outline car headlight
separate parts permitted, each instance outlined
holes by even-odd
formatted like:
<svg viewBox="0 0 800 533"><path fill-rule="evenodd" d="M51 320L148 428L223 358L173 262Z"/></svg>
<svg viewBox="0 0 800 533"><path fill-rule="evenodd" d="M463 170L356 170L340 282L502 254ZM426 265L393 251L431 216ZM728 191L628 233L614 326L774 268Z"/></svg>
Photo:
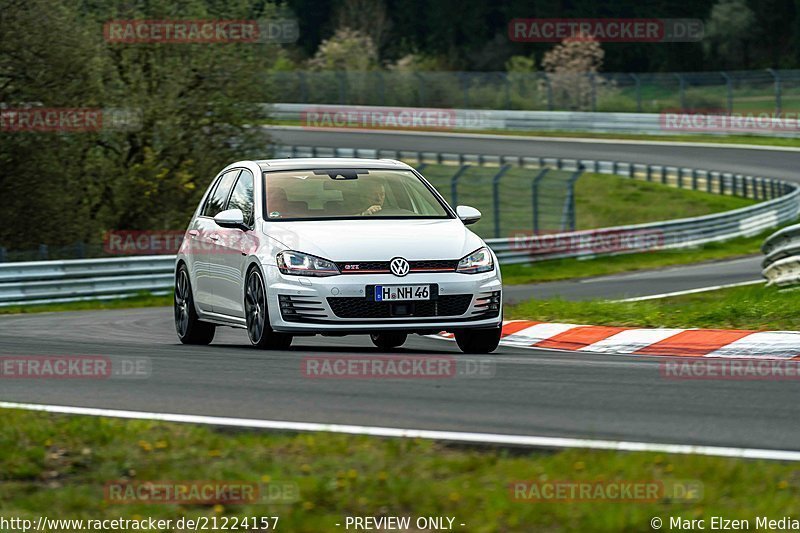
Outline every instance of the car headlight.
<svg viewBox="0 0 800 533"><path fill-rule="evenodd" d="M492 255L488 248L483 247L468 255L460 260L457 268L457 272L473 274L476 273L487 272L494 269L494 265Z"/></svg>
<svg viewBox="0 0 800 533"><path fill-rule="evenodd" d="M331 276L340 274L338 267L331 261L311 255L293 251L283 251L277 254L276 259L277 265L281 273L290 275L313 276Z"/></svg>

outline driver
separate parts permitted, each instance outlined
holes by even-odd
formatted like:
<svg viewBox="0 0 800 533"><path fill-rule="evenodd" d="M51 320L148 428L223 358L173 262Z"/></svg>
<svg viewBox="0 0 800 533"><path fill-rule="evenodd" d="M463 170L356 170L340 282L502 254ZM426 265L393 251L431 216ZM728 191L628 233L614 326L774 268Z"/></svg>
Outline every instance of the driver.
<svg viewBox="0 0 800 533"><path fill-rule="evenodd" d="M364 199L367 206L364 210L359 213L360 216L369 216L382 211L386 196L385 188L384 184L378 181L367 181L364 186L365 186Z"/></svg>

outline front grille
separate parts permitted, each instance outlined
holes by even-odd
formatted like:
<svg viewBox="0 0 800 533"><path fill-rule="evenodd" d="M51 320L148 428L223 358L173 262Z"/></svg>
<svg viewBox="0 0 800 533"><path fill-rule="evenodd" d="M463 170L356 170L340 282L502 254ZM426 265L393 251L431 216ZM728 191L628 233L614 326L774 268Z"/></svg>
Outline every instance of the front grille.
<svg viewBox="0 0 800 533"><path fill-rule="evenodd" d="M356 261L346 262L337 262L336 264L342 274L377 273L390 273L390 261ZM410 273L431 272L446 272L455 271L460 260L413 260L409 261L410 269Z"/></svg>
<svg viewBox="0 0 800 533"><path fill-rule="evenodd" d="M437 300L409 302L376 302L366 298L354 297L328 297L327 301L335 315L340 318L357 318L362 319L420 317L460 316L466 313L472 300L472 295L440 295ZM409 306L409 313L398 316L397 312L393 313L393 307L399 304Z"/></svg>
<svg viewBox="0 0 800 533"><path fill-rule="evenodd" d="M315 319L326 318L327 314L320 300L309 296L301 296L279 295L279 301L281 313L284 320L298 322L310 319Z"/></svg>

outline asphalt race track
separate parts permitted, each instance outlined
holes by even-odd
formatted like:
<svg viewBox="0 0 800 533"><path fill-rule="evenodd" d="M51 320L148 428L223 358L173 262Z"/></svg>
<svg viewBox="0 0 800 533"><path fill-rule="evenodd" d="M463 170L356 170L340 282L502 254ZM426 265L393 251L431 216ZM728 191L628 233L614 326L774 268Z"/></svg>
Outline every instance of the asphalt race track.
<svg viewBox="0 0 800 533"><path fill-rule="evenodd" d="M461 134L349 130L325 131L282 126L266 128L274 143L310 146L419 151L436 151L449 153L590 159L689 167L800 181L800 150L749 149L734 145L722 147L686 146L691 143L665 144L601 140L595 139L579 141L564 139L543 140L539 137L516 137Z"/></svg>
<svg viewBox="0 0 800 533"><path fill-rule="evenodd" d="M0 401L290 421L475 432L791 450L800 450L800 426L796 422L795 400L800 392L798 380L774 381L673 380L661 376L662 364L671 358L581 354L503 347L487 358L495 364L494 376L481 378L455 377L439 379L311 379L302 374L302 360L307 356L380 355L365 336L298 338L291 350L271 352L251 349L245 331L221 328L210 347L188 347L177 343L170 308L139 309L0 316L0 356L51 355L91 355L150 358L153 373L146 379L41 380L29 379L0 379ZM606 143L552 142L536 140L488 139L421 134L342 132L335 133L282 128L271 130L281 142L306 145L584 158L683 165L799 180L800 152ZM758 279L760 258L745 259L574 282L561 282L507 289L509 299L558 295L572 299L641 296ZM413 336L397 354L461 356L453 342Z"/></svg>
<svg viewBox="0 0 800 533"><path fill-rule="evenodd" d="M666 359L600 355L580 355L549 351L502 348L489 357L497 363L493 378L397 379L310 379L300 370L304 356L379 355L366 337L324 338L301 338L290 351L268 352L251 348L244 330L222 329L210 347L180 346L174 334L170 308L0 316L0 355L100 355L120 357L150 357L153 372L148 379L2 380L0 401L292 421L543 436L596 438L633 441L800 450L800 426L796 422L797 381L678 381L662 377L659 364ZM454 342L413 336L400 353L426 355L458 354Z"/></svg>

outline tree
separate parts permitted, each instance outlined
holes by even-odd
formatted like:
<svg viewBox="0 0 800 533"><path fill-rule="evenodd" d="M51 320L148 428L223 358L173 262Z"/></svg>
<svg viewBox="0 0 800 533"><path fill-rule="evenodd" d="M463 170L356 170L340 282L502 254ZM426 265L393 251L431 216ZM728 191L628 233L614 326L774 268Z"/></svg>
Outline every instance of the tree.
<svg viewBox="0 0 800 533"><path fill-rule="evenodd" d="M733 67L738 68L745 68L749 65L748 54L748 41L752 38L755 16L744 0L721 0L712 7L710 17L705 26L705 39L703 43L705 55L725 68Z"/></svg>
<svg viewBox="0 0 800 533"><path fill-rule="evenodd" d="M596 97L597 85L603 82L597 75L603 64L604 52L599 43L591 37L578 36L580 37L568 38L543 55L542 66L546 73L545 83L549 86L544 90L549 90L553 103L558 107L564 107L575 110L591 108L592 98Z"/></svg>
<svg viewBox="0 0 800 533"><path fill-rule="evenodd" d="M334 35L321 43L315 55L307 64L313 70L342 70L365 71L374 69L378 64L378 53L374 42L369 36L358 31L347 28L339 28Z"/></svg>

